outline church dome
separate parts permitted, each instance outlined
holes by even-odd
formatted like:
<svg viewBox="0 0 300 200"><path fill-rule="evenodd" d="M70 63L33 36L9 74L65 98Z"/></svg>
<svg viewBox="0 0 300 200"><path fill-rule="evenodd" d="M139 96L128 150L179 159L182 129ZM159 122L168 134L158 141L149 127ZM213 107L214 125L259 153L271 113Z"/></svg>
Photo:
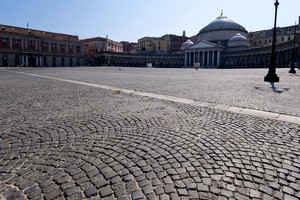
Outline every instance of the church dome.
<svg viewBox="0 0 300 200"><path fill-rule="evenodd" d="M223 15L223 12L217 19L213 21L203 28L201 29L197 35L197 41L200 41L205 40L222 46L227 47L228 42L232 37L238 33L239 33L244 36L247 36L248 32L247 31L244 27L232 20Z"/></svg>
<svg viewBox="0 0 300 200"><path fill-rule="evenodd" d="M236 35L231 38L228 42L228 47L241 47L250 46L249 40L244 36L239 33L236 34Z"/></svg>
<svg viewBox="0 0 300 200"><path fill-rule="evenodd" d="M246 29L244 27L232 20L226 17L221 15L215 20L210 23L202 29L201 29L199 33L203 33L207 32L223 30L235 30L244 31L245 33Z"/></svg>
<svg viewBox="0 0 300 200"><path fill-rule="evenodd" d="M192 46L193 45L195 44L189 39L187 41L182 44L180 50L185 50Z"/></svg>
<svg viewBox="0 0 300 200"><path fill-rule="evenodd" d="M242 41L248 41L247 38L239 33L238 33L230 39L229 42Z"/></svg>

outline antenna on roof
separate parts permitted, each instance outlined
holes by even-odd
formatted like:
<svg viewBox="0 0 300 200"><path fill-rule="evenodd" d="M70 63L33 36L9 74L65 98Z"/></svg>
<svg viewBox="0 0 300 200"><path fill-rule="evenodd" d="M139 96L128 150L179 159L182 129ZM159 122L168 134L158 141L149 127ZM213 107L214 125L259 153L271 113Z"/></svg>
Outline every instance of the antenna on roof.
<svg viewBox="0 0 300 200"><path fill-rule="evenodd" d="M106 34L106 39L108 39L108 34Z"/></svg>
<svg viewBox="0 0 300 200"><path fill-rule="evenodd" d="M27 21L27 30L29 27L29 23Z"/></svg>

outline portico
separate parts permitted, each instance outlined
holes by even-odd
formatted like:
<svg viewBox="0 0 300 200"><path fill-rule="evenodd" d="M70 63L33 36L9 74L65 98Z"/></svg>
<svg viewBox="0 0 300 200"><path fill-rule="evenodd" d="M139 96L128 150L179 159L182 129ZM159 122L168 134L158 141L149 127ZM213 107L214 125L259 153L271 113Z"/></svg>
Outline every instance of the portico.
<svg viewBox="0 0 300 200"><path fill-rule="evenodd" d="M214 68L219 66L220 64L220 52L225 48L220 45L215 44L204 40L203 40L198 43L197 43L186 50L185 55L185 66L197 66L210 68Z"/></svg>

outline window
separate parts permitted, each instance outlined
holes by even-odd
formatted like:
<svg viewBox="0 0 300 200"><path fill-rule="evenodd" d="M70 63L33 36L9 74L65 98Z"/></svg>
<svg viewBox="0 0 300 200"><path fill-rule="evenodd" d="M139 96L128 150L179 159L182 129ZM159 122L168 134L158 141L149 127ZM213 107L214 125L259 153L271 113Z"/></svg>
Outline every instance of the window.
<svg viewBox="0 0 300 200"><path fill-rule="evenodd" d="M14 49L21 49L21 39L19 39L13 38L13 42L12 47Z"/></svg>
<svg viewBox="0 0 300 200"><path fill-rule="evenodd" d="M65 44L60 44L60 50L61 52L65 52Z"/></svg>
<svg viewBox="0 0 300 200"><path fill-rule="evenodd" d="M0 38L0 48L9 48L9 42L7 37L4 37Z"/></svg>
<svg viewBox="0 0 300 200"><path fill-rule="evenodd" d="M55 43L51 43L51 52L55 53L56 51L57 53L57 44Z"/></svg>
<svg viewBox="0 0 300 200"><path fill-rule="evenodd" d="M35 51L35 41L33 40L27 40L28 44L27 42L27 50L34 51Z"/></svg>
<svg viewBox="0 0 300 200"><path fill-rule="evenodd" d="M48 52L49 48L48 50L48 42L42 41L41 44L42 48L41 46L42 50L42 52Z"/></svg>

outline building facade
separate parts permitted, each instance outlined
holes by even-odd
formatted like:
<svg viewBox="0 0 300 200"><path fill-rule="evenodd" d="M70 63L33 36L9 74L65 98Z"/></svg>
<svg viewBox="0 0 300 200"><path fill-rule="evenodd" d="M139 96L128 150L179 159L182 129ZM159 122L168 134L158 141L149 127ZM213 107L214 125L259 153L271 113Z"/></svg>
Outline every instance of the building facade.
<svg viewBox="0 0 300 200"><path fill-rule="evenodd" d="M0 25L0 66L30 66L34 67L45 66L49 66L53 67L60 66L79 66L84 65L85 61L84 54L84 46L79 40L78 36L69 35L25 28L16 27L4 25Z"/></svg>
<svg viewBox="0 0 300 200"><path fill-rule="evenodd" d="M123 44L123 52L126 53L137 53L138 45L138 43L131 42L125 41L123 41L119 42Z"/></svg>
<svg viewBox="0 0 300 200"><path fill-rule="evenodd" d="M161 53L167 53L168 51L168 46L169 46L167 38L159 37L144 37L138 40L138 52L141 53L149 53L147 54L154 53L158 54Z"/></svg>
<svg viewBox="0 0 300 200"><path fill-rule="evenodd" d="M199 31L197 35L197 40L195 43L190 40L183 43L181 50L185 51L185 66L188 67L221 68L267 67L268 67L270 60L273 31L272 29L248 33L244 27L230 19L226 17L223 14ZM296 30L300 29L299 25L275 29L278 34L276 43L277 65L279 67L288 67L293 61L296 63L300 63L299 41L294 39L296 34Z"/></svg>
<svg viewBox="0 0 300 200"><path fill-rule="evenodd" d="M183 35L181 36L176 35L172 34L167 34L161 37L144 37L138 40L138 52L141 53L166 53L164 54L173 53L179 51L180 51L181 45L189 38L185 36L185 31L183 31Z"/></svg>
<svg viewBox="0 0 300 200"><path fill-rule="evenodd" d="M90 38L81 40L82 44L83 42L85 46L85 53L87 56L91 56L96 55L100 52L111 52L122 53L123 51L123 44L112 40L107 38L97 37L93 37L95 38Z"/></svg>
<svg viewBox="0 0 300 200"><path fill-rule="evenodd" d="M263 47L272 45L273 35L273 29L268 29L270 30L265 30L257 31L249 33L249 39L252 45L257 46ZM295 26L279 27L276 30L276 34L277 38L276 39L276 43L279 44L284 43L290 41L294 39L294 36L295 28L297 29L298 28L296 24Z"/></svg>

